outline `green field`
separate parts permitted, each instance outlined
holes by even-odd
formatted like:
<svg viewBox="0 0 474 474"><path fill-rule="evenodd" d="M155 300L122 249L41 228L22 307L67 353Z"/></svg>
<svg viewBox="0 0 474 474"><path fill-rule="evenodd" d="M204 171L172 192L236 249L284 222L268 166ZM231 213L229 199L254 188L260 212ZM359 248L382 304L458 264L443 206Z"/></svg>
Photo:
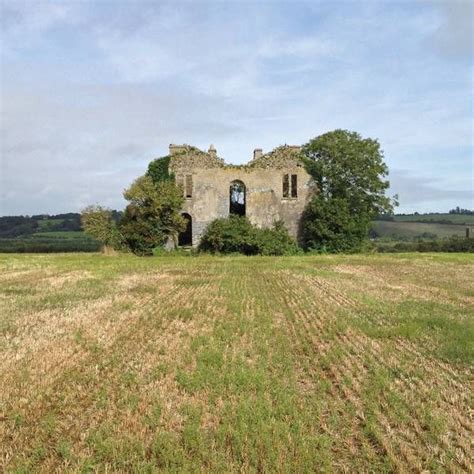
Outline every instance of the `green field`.
<svg viewBox="0 0 474 474"><path fill-rule="evenodd" d="M395 215L393 219L397 222L426 222L432 221L436 222L443 221L448 221L453 224L468 225L474 226L474 215L452 214L447 213L443 214L436 214L414 215L415 214L407 215Z"/></svg>
<svg viewBox="0 0 474 474"><path fill-rule="evenodd" d="M378 237L396 239L412 239L418 237L436 238L432 236L439 238L444 238L454 236L464 237L466 232L466 226L462 225L450 224L424 223L417 222L377 221L372 222L372 229L376 232ZM470 232L474 235L474 226L471 226Z"/></svg>
<svg viewBox="0 0 474 474"><path fill-rule="evenodd" d="M100 248L100 243L82 231L49 231L47 232L37 232L31 235L0 239L0 253L13 253L46 252L50 253L61 252L97 252Z"/></svg>
<svg viewBox="0 0 474 474"><path fill-rule="evenodd" d="M49 238L72 239L93 239L88 235L81 231L48 231L46 232L37 232L33 234L32 238L40 238L44 237Z"/></svg>
<svg viewBox="0 0 474 474"><path fill-rule="evenodd" d="M140 258L128 255L109 257L93 254L0 255L0 471L13 472L385 472L471 472L473 343L474 255L454 254L269 257L178 257Z"/></svg>

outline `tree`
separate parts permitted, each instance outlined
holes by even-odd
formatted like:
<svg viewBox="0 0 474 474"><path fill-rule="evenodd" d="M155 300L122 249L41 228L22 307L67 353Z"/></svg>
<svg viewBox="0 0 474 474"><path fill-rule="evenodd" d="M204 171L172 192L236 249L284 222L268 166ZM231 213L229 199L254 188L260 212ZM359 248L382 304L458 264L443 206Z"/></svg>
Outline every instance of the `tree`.
<svg viewBox="0 0 474 474"><path fill-rule="evenodd" d="M383 153L377 140L363 138L357 133L344 130L336 130L310 140L302 149L305 159L306 168L318 185L318 192L312 199L305 210L302 221L301 235L304 247L332 251L354 251L360 248L363 242L367 237L371 222L377 215L393 212L393 202L384 194L390 183L384 179L388 174L388 169L383 159Z"/></svg>
<svg viewBox="0 0 474 474"><path fill-rule="evenodd" d="M121 236L118 230L115 222L112 217L112 211L104 207L97 205L91 205L82 210L81 215L81 225L85 232L97 240L103 245L105 250L112 248L118 250L121 246Z"/></svg>
<svg viewBox="0 0 474 474"><path fill-rule="evenodd" d="M137 179L124 193L124 197L129 203L126 208L120 224L120 229L126 243L133 252L141 255L150 254L153 248L164 244L169 235L176 245L179 232L183 231L186 224L179 212L184 200L181 189L171 180L163 180L156 183L148 174Z"/></svg>

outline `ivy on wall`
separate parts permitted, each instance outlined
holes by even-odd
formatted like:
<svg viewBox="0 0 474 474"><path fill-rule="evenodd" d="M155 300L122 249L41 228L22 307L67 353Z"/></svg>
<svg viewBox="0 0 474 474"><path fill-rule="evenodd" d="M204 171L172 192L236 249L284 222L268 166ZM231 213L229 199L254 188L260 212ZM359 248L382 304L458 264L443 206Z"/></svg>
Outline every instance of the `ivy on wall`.
<svg viewBox="0 0 474 474"><path fill-rule="evenodd" d="M151 161L149 165L146 173L152 180L156 184L165 181L169 181L174 180L174 174L169 172L169 166L171 157L168 155Z"/></svg>

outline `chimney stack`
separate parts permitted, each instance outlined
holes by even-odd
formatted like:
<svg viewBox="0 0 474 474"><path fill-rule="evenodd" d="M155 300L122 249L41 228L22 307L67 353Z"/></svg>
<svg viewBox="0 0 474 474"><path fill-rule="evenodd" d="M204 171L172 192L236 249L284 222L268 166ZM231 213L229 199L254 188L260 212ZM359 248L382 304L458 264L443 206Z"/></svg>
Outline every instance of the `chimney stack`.
<svg viewBox="0 0 474 474"><path fill-rule="evenodd" d="M263 152L261 148L255 148L253 154L253 158L254 160L260 158L263 154Z"/></svg>
<svg viewBox="0 0 474 474"><path fill-rule="evenodd" d="M209 155L211 155L213 157L217 157L217 153L216 149L213 144L211 144L208 150Z"/></svg>

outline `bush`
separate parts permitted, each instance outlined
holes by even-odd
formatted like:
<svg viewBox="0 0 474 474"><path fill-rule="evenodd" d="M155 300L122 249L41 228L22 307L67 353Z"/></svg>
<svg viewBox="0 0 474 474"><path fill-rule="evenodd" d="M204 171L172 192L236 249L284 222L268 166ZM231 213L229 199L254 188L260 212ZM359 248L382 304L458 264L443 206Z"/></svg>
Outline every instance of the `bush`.
<svg viewBox="0 0 474 474"><path fill-rule="evenodd" d="M233 215L228 218L217 219L210 223L201 239L199 250L214 253L241 253L247 255L287 255L296 253L298 249L296 242L289 235L283 224L280 222L275 223L273 229L260 229L252 225L246 217L236 216Z"/></svg>
<svg viewBox="0 0 474 474"><path fill-rule="evenodd" d="M258 254L265 255L289 255L298 253L299 248L294 239L289 234L282 221L278 221L274 225L272 229L261 229L255 228L259 250Z"/></svg>
<svg viewBox="0 0 474 474"><path fill-rule="evenodd" d="M98 205L86 207L81 213L81 222L84 232L103 244L104 248L112 248L117 250L121 248L123 239L117 228L116 223L113 219L111 210Z"/></svg>

